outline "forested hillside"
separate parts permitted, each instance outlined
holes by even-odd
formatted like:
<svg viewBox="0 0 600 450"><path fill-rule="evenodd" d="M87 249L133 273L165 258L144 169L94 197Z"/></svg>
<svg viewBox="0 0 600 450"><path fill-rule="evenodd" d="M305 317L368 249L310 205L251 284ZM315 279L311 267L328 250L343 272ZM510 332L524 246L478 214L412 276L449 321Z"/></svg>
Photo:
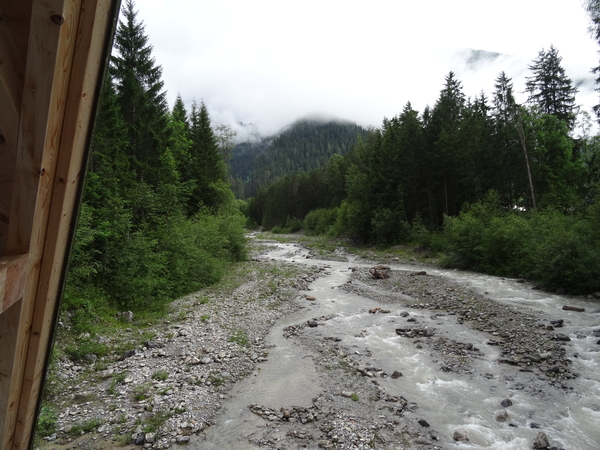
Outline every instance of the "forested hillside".
<svg viewBox="0 0 600 450"><path fill-rule="evenodd" d="M125 1L123 19L119 22L110 70L103 87L91 148L89 168L70 266L63 309L70 315L75 329L91 331L90 322L97 321L102 314L118 310L148 311L159 310L170 300L218 280L227 264L244 256L243 218L236 207L227 178L227 170L205 105L193 103L188 113L180 97L170 111L166 103L160 66L155 64L143 25L137 18L133 2Z"/></svg>
<svg viewBox="0 0 600 450"><path fill-rule="evenodd" d="M307 172L325 165L331 156L335 154L344 155L356 143L357 137L366 135L366 130L353 123L341 121L328 121L305 119L293 123L276 136L263 139L257 142L240 144L233 149L233 156L230 164L232 177L236 180L234 184L234 190L239 199L253 196L262 187L287 174L299 171Z"/></svg>
<svg viewBox="0 0 600 450"><path fill-rule="evenodd" d="M436 246L447 253L446 263L453 266L472 268L502 275L528 276L552 286L563 286L575 293L600 288L600 223L600 139L585 133L575 138L574 129L577 123L584 129L589 116L577 115L576 90L563 68L557 49L552 46L541 51L531 64L527 85L528 101L521 105L514 100L512 80L503 72L498 75L490 97L483 93L475 98L466 98L456 74L450 72L434 105L418 112L408 102L397 117L384 119L380 128L374 129L345 156L335 155L325 167L306 173L289 175L259 190L247 205L250 219L268 228L304 228L309 232L345 236L356 241L386 245L412 242L424 246Z"/></svg>

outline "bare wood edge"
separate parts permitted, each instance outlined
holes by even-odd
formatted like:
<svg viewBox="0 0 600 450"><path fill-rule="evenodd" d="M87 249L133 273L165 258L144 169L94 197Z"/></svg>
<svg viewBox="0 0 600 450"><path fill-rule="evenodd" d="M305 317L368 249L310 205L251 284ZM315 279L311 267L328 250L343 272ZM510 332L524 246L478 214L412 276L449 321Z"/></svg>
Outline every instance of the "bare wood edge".
<svg viewBox="0 0 600 450"><path fill-rule="evenodd" d="M50 351L50 342L58 308L58 301L67 264L68 253L75 223L87 154L103 72L103 67L112 43L106 39L112 34L114 10L118 5L118 0L83 0L76 41L75 52L62 132L52 200L36 301L22 389L22 396L18 411L13 450L25 448L32 439L35 419L39 404L42 385Z"/></svg>
<svg viewBox="0 0 600 450"><path fill-rule="evenodd" d="M20 299L22 298L25 284L25 272L28 255L14 255L16 256L0 257L0 314L1 314Z"/></svg>
<svg viewBox="0 0 600 450"><path fill-rule="evenodd" d="M35 0L32 7L29 45L16 162L16 173L14 183L6 253L10 255L30 253L27 268L27 276L18 328L7 415L1 448L8 449L13 447L17 417L21 396L21 391L36 297L46 228L48 224L50 196L52 192L56 158L64 113L64 101L68 87L76 29L79 16L74 12L80 10L80 2L76 0ZM50 20L52 15L64 18L64 23L60 26Z"/></svg>

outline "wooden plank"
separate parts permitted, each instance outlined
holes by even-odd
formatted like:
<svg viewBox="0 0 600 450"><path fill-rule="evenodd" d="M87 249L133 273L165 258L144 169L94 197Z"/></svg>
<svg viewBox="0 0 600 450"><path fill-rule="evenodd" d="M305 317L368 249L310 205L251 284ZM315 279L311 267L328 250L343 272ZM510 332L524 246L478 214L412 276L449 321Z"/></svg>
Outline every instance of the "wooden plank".
<svg viewBox="0 0 600 450"><path fill-rule="evenodd" d="M18 50L7 21L0 15L0 132L6 142L13 153L16 152L18 131L19 119L23 89L25 65L22 57Z"/></svg>
<svg viewBox="0 0 600 450"><path fill-rule="evenodd" d="M30 26L32 6L32 0L0 0L0 8L2 15L8 24L14 41L23 61L26 61L30 30Z"/></svg>
<svg viewBox="0 0 600 450"><path fill-rule="evenodd" d="M12 190L13 180L3 180L0 176L0 255L4 255L5 251L10 211L10 204L12 196ZM0 145L0 152L2 151L2 147ZM0 167L2 163L0 160ZM14 170L14 164L12 166Z"/></svg>
<svg viewBox="0 0 600 450"><path fill-rule="evenodd" d="M53 184L56 161L71 67L80 8L80 0L36 0L33 4L31 16L31 35L29 40L16 161L16 172L13 188L6 254L13 255L29 253L26 284L19 322L15 352L15 359L8 402L9 406L0 448L9 449L13 447L17 417L36 296Z"/></svg>
<svg viewBox="0 0 600 450"><path fill-rule="evenodd" d="M27 255L15 255L17 256L0 257L0 315L16 302L22 298L25 284L25 271L27 259Z"/></svg>
<svg viewBox="0 0 600 450"><path fill-rule="evenodd" d="M113 25L118 9L118 0L83 0L74 51L74 56L61 135L52 199L37 293L21 396L13 445L14 450L26 448L30 440L37 411L37 406L49 354L52 329L58 309L58 300L64 273L66 269L70 238L74 230L75 221L86 163L87 148L90 140L103 69L110 50Z"/></svg>
<svg viewBox="0 0 600 450"><path fill-rule="evenodd" d="M0 441L2 438L3 431L6 427L6 421L9 416L8 411L11 409L9 403L9 395L12 379L16 343L17 331L22 304L22 300L16 303L0 315L0 417Z"/></svg>

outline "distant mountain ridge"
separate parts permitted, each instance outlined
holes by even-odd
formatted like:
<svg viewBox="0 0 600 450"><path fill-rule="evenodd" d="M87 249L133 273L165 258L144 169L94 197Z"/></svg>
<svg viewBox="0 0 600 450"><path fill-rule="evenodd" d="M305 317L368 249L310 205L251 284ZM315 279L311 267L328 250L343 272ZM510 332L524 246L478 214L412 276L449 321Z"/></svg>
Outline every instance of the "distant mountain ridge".
<svg viewBox="0 0 600 450"><path fill-rule="evenodd" d="M367 130L349 121L316 119L312 118L299 120L285 127L276 135L253 141L240 143L233 148L230 164L230 171L234 192L238 198L247 198L252 196L262 187L287 174L299 171L307 172L325 165L332 155L337 153L342 155L348 152L357 141L358 137L366 135Z"/></svg>

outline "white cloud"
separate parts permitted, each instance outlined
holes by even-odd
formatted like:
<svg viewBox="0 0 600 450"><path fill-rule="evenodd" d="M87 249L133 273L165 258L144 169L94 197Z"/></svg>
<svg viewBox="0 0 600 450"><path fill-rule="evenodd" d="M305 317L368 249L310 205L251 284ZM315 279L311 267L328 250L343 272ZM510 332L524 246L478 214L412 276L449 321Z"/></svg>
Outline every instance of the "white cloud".
<svg viewBox="0 0 600 450"><path fill-rule="evenodd" d="M157 62L161 64L170 104L179 92L188 106L193 98L205 100L214 122L233 123L239 121L257 124L263 131L272 132L301 116L316 113L330 114L366 125L379 125L384 116L390 117L400 112L407 101L421 111L426 104L434 105L449 69L456 71L467 95L474 96L483 90L491 98L495 78L502 69L514 79L516 91L523 91L527 67L542 48L557 47L569 76L575 80L592 80L590 68L598 63L597 47L587 32L587 18L579 2L536 0L507 0L500 2L465 0L432 0L425 2L392 1L308 0L293 2L277 0L138 0L136 5L152 44ZM500 57L472 71L457 55L466 48L501 53ZM597 102L594 85L581 86L577 101L588 108Z"/></svg>

